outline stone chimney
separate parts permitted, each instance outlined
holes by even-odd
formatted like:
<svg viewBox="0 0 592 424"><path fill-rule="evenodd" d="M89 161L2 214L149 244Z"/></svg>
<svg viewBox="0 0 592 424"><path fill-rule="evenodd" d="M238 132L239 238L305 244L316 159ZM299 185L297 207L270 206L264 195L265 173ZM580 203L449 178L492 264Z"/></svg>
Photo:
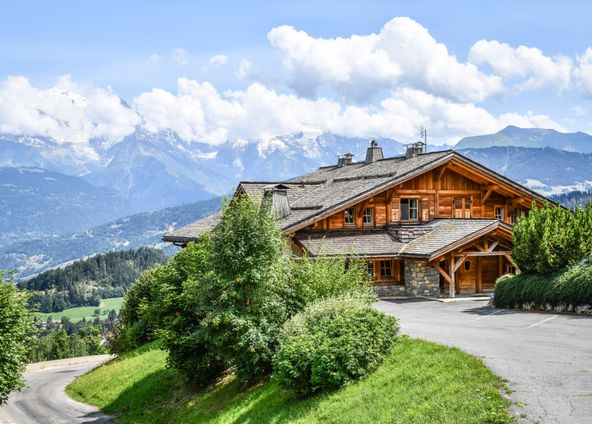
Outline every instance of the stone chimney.
<svg viewBox="0 0 592 424"><path fill-rule="evenodd" d="M376 161L384 158L382 149L378 144L377 140L372 140L370 146L367 150L366 158L365 163L369 164L372 163L376 162Z"/></svg>
<svg viewBox="0 0 592 424"><path fill-rule="evenodd" d="M354 155L351 153L344 153L346 154L338 155L338 158L337 167L341 167L345 165L349 165L353 162L352 161Z"/></svg>
<svg viewBox="0 0 592 424"><path fill-rule="evenodd" d="M290 214L291 210L287 194L288 186L281 184L277 184L264 187L264 196L263 203L265 206L270 207L275 218L280 219Z"/></svg>
<svg viewBox="0 0 592 424"><path fill-rule="evenodd" d="M426 143L422 142L423 141L418 141L418 142L410 144L407 145L407 149L405 155L406 159L412 158L425 153L426 147Z"/></svg>

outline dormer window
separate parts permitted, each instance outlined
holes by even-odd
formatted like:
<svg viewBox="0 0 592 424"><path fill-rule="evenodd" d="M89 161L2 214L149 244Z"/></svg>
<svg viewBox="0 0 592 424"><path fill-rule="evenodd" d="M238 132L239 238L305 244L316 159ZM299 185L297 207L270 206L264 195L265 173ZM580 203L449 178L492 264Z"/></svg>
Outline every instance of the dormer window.
<svg viewBox="0 0 592 424"><path fill-rule="evenodd" d="M344 222L346 226L354 226L355 224L355 208L346 208L344 212Z"/></svg>
<svg viewBox="0 0 592 424"><path fill-rule="evenodd" d="M418 198L404 198L400 200L401 208L401 221L418 221Z"/></svg>
<svg viewBox="0 0 592 424"><path fill-rule="evenodd" d="M365 208L363 211L363 225L366 226L372 226L374 221L373 218L373 208Z"/></svg>

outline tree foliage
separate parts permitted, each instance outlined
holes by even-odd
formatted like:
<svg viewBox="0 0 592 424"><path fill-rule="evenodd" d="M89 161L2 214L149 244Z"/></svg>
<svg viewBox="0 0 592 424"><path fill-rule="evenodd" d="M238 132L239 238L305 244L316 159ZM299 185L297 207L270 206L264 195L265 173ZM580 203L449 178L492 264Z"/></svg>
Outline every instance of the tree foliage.
<svg viewBox="0 0 592 424"><path fill-rule="evenodd" d="M22 374L25 368L27 351L34 334L34 328L31 316L27 309L27 294L17 290L12 280L5 281L3 274L0 270L0 405L4 403L12 391L21 389L24 385Z"/></svg>
<svg viewBox="0 0 592 424"><path fill-rule="evenodd" d="M579 207L573 212L567 209L559 207L552 207L547 203L540 209L534 204L528 216L522 215L514 225L513 232L514 245L513 256L523 272L551 273L568 265L575 264L586 255L592 252L592 205L588 205L584 208Z"/></svg>
<svg viewBox="0 0 592 424"><path fill-rule="evenodd" d="M24 288L32 292L29 302L30 308L43 312L60 312L67 308L82 306L98 306L102 298L122 297L133 283L143 271L166 261L167 257L161 250L143 247L139 249L102 254L74 262L67 266L47 271L20 283L19 287Z"/></svg>

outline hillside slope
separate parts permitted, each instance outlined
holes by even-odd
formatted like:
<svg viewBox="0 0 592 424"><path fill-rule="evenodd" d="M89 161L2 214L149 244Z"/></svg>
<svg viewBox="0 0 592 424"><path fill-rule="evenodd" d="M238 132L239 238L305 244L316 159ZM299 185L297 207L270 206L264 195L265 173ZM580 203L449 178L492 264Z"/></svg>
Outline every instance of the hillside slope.
<svg viewBox="0 0 592 424"><path fill-rule="evenodd" d="M1 167L0 173L0 244L21 240L58 235L80 231L115 219L127 215L127 203L114 189L94 186L83 179L40 168L20 167Z"/></svg>
<svg viewBox="0 0 592 424"><path fill-rule="evenodd" d="M189 204L165 209L155 212L147 212L133 215L77 233L61 236L30 240L25 242L13 243L0 248L0 269L15 270L18 278L26 277L65 263L99 253L136 248L144 246L162 246L161 238L164 233L178 227L183 226L208 215L219 209L221 204L220 197Z"/></svg>
<svg viewBox="0 0 592 424"><path fill-rule="evenodd" d="M76 261L66 266L43 272L29 279L18 284L20 288L26 289L31 293L30 304L34 310L42 312L58 312L68 308L83 306L97 306L103 298L122 297L143 271L167 260L167 256L159 249L143 247L138 249L101 254L85 259Z"/></svg>
<svg viewBox="0 0 592 424"><path fill-rule="evenodd" d="M501 381L486 368L480 360L458 350L423 341L401 337L384 364L366 378L340 390L302 399L297 398L289 391L281 388L273 381L246 388L237 382L232 375L210 388L197 392L182 385L183 378L167 365L167 354L155 344L147 345L129 354L125 354L77 379L67 387L67 393L77 400L95 405L114 417L120 424L169 423L181 424L200 423L222 424L235 423L402 423L511 423L507 410L510 403L500 394Z"/></svg>

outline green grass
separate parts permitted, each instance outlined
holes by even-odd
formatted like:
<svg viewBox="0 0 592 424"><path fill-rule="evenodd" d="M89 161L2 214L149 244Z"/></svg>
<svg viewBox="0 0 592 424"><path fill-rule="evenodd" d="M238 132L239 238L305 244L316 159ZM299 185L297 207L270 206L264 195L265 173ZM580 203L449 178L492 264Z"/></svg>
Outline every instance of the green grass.
<svg viewBox="0 0 592 424"><path fill-rule="evenodd" d="M98 307L92 306L88 306L86 307L79 307L66 309L60 312L44 313L36 313L35 315L45 320L50 316L55 320L59 320L64 316L69 318L73 322L81 321L84 317L88 320L92 320L95 318L93 314ZM101 309L101 319L105 319L110 310L115 309L118 313L124 298L122 297L115 298L103 299L98 308Z"/></svg>
<svg viewBox="0 0 592 424"><path fill-rule="evenodd" d="M507 423L513 421L508 414L510 402L501 395L502 381L484 366L482 361L459 350L416 339L402 337L384 364L376 371L365 379L339 390L300 400L289 391L282 389L272 380L247 388L238 384L232 376L228 376L206 390L194 392L184 386L181 378L174 370L166 368L167 354L154 343L114 360L77 379L67 387L67 393L76 400L93 404L115 417L118 423L360 423Z"/></svg>

